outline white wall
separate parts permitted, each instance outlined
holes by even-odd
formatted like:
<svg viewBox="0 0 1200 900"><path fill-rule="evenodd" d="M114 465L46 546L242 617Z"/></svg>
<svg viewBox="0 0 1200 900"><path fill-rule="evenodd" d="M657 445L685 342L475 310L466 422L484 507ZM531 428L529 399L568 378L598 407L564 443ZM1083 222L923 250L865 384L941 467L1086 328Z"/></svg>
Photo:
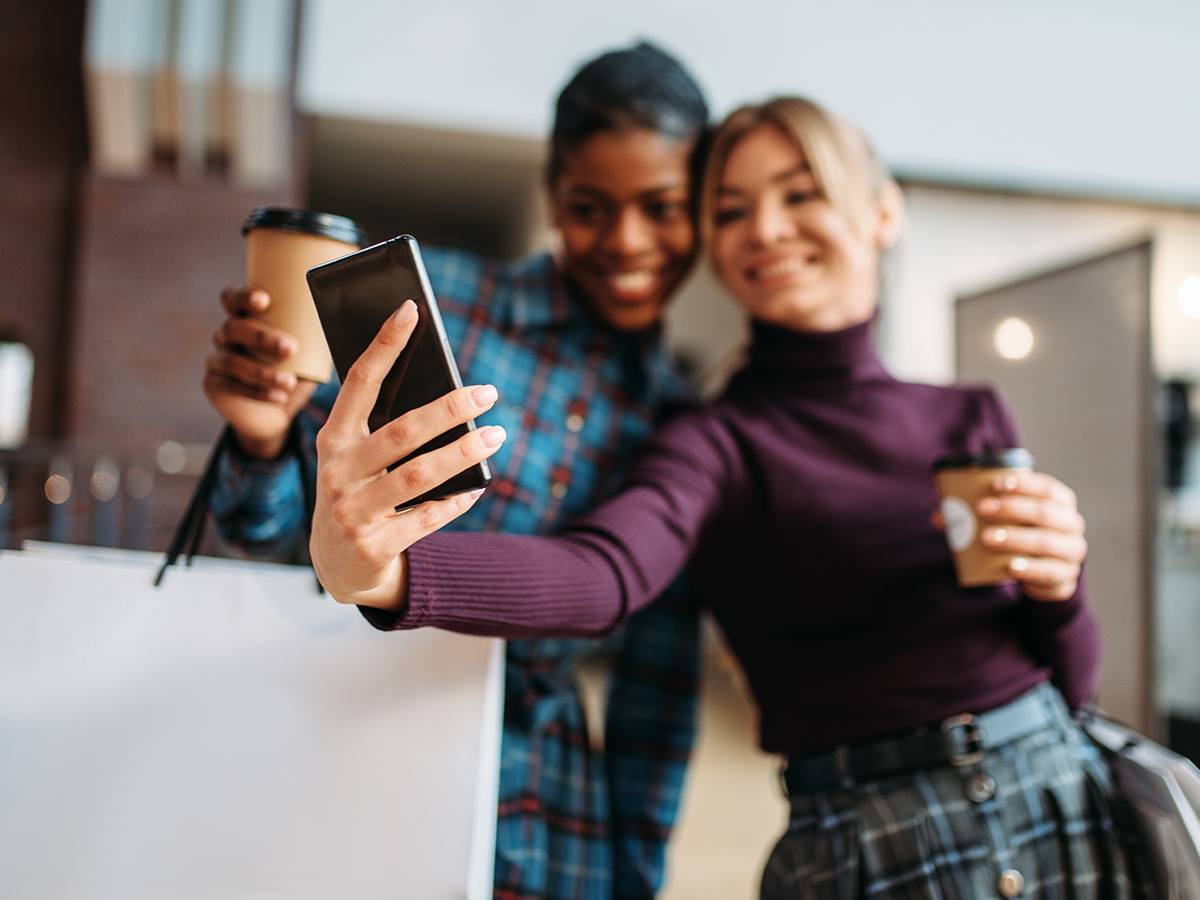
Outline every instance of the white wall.
<svg viewBox="0 0 1200 900"><path fill-rule="evenodd" d="M898 249L887 307L887 324L882 351L895 374L911 380L948 381L954 377L954 297L1151 236L1156 240L1153 273L1153 343L1156 368L1161 375L1200 377L1200 319L1186 318L1176 301L1179 284L1187 275L1200 274L1200 214L1162 211L1153 208L1018 197L929 188L911 188L906 192L909 224L904 242Z"/></svg>
<svg viewBox="0 0 1200 900"><path fill-rule="evenodd" d="M1200 204L1200 53L1194 52L1200 28L1200 5L1189 0L1149 0L1136 4L1114 0L1012 0L1004 4L966 4L950 0L807 2L752 0L708 5L678 0L613 0L590 4L527 0L493 3L482 0L310 0L305 8L299 88L300 105L307 112L429 124L523 135L545 134L554 93L577 63L598 50L642 36L661 41L688 61L710 93L716 113L771 92L808 92L859 122L875 137L890 164L908 173L1014 186L1066 188Z"/></svg>

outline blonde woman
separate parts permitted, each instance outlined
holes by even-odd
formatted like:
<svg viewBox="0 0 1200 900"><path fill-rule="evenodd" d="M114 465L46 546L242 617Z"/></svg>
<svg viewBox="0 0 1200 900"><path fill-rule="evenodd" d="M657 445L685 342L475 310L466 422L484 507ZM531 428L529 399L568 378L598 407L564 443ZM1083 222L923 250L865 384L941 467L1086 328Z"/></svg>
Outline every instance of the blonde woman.
<svg viewBox="0 0 1200 900"><path fill-rule="evenodd" d="M413 325L403 311L359 363L354 395L345 390L319 442L322 486L311 548L319 575L338 601L357 603L378 628L437 627L504 636L601 633L654 598L691 558L699 590L738 655L759 707L761 747L785 757L791 822L766 863L762 897L1144 897L1142 865L1127 849L1103 763L1068 714L1094 693L1099 641L1081 582L1085 527L1071 490L1049 475L1030 472L999 481L979 509L986 542L1016 554L1009 585L959 589L946 543L930 520L937 503L930 476L931 463L947 453L1019 446L1012 419L987 388L910 385L888 375L872 342L880 255L902 231L902 198L860 133L811 101L786 97L736 110L715 134L704 187L703 223L715 272L754 321L749 360L715 404L679 415L656 432L620 494L556 538L444 533L413 543L471 501L453 499L396 517L391 508L492 451L473 437L387 475L380 465L412 448L373 449L363 423L376 387ZM411 447L474 413L468 390L415 413L407 423Z"/></svg>

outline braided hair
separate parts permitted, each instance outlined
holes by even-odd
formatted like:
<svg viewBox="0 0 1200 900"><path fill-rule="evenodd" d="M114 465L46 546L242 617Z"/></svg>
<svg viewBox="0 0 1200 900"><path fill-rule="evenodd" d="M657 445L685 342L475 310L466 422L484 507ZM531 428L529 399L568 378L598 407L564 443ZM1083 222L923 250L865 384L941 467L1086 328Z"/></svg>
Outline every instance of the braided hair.
<svg viewBox="0 0 1200 900"><path fill-rule="evenodd" d="M561 174L565 154L596 133L640 127L678 141L697 140L703 136L708 124L708 107L698 83L678 60L653 44L641 41L630 47L607 52L585 63L561 91L556 102L547 177L551 183Z"/></svg>

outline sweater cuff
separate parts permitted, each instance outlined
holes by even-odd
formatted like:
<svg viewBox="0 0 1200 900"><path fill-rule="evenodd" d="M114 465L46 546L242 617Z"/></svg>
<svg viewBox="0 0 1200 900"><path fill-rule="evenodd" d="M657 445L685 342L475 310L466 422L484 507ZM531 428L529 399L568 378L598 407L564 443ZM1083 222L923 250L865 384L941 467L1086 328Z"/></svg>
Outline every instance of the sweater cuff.
<svg viewBox="0 0 1200 900"><path fill-rule="evenodd" d="M410 546L405 552L405 576L407 580L407 602L401 610L387 610L371 607L359 607L360 612L369 624L381 631L410 630L421 627L428 621L434 606L437 580L432 574L441 571L453 571L462 565L463 553L443 549L439 552L440 535L432 535Z"/></svg>

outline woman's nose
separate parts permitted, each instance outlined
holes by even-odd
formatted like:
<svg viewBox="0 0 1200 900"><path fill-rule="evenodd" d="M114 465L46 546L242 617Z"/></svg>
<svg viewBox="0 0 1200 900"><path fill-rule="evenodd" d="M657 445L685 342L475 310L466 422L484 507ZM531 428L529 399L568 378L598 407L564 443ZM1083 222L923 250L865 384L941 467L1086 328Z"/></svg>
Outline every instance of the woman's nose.
<svg viewBox="0 0 1200 900"><path fill-rule="evenodd" d="M795 235L795 224L782 203L772 198L765 198L754 209L751 221L753 237L760 244L769 244Z"/></svg>
<svg viewBox="0 0 1200 900"><path fill-rule="evenodd" d="M633 256L653 248L654 244L653 228L644 215L637 209L624 209L619 212L605 236L605 249L614 254L624 256Z"/></svg>

